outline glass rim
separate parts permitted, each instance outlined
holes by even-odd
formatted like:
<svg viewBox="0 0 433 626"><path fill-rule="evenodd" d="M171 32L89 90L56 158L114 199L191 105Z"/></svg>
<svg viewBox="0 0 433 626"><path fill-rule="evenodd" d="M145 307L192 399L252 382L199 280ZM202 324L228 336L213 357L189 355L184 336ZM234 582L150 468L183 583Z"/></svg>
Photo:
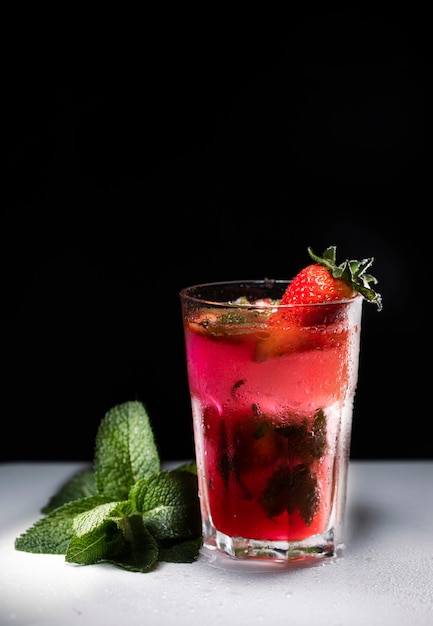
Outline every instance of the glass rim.
<svg viewBox="0 0 433 626"><path fill-rule="evenodd" d="M289 285L293 279L276 279L264 278L262 279L228 280L193 284L181 289L179 293L180 298L192 302L218 307L249 308L258 308L269 307L269 304L263 304L251 302L237 302L233 300L212 299L201 296L193 295L189 292L203 288L211 288L232 287L236 285L247 287L249 286L256 287L264 286L270 288L277 286ZM280 307L285 308L292 307L333 306L353 303L363 296L356 292L353 297L334 301L329 301L310 303L304 303L272 304L273 308ZM239 297L242 297L241 292Z"/></svg>

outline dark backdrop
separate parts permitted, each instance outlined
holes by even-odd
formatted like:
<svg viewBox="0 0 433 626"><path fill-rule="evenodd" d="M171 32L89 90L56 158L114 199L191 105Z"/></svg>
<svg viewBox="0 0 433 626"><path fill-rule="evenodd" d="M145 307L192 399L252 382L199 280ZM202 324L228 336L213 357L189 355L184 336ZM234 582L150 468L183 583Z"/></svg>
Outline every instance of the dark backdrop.
<svg viewBox="0 0 433 626"><path fill-rule="evenodd" d="M430 208L431 70L429 63L429 19L405 7L404 11L283 13L133 14L49 16L51 22L12 20L6 55L4 132L5 175L2 229L3 322L2 327L2 379L3 431L0 453L1 460L92 459L97 427L108 408L127 400L140 399L148 409L163 459L189 458L194 453L178 291L187 284L214 280L269 277L289 278L308 262L307 245L320 253L329 245L337 245L339 260L375 256L374 269L385 304L379 313L374 305L365 304L358 390L355 403L352 456L356 458L432 458L428 390L430 305L424 304L430 281L426 250Z"/></svg>

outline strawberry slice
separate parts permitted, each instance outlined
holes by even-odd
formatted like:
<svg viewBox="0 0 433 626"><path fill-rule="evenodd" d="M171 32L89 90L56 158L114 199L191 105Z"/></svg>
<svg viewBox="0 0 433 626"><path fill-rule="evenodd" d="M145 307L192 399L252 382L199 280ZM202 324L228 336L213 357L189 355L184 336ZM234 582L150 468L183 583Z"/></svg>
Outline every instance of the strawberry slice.
<svg viewBox="0 0 433 626"><path fill-rule="evenodd" d="M259 362L263 362L270 358L275 358L289 354L318 348L316 338L309 333L308 329L292 326L294 327L282 328L275 327L271 329L268 335L260 338L255 347L254 357L254 361Z"/></svg>
<svg viewBox="0 0 433 626"><path fill-rule="evenodd" d="M347 340L348 332L346 328L342 328L336 325L334 330L328 332L323 328L312 327L310 328L295 325L285 328L273 328L266 337L262 337L256 344L254 354L254 362L262 362L272 358L276 358L299 352L314 350L323 350L337 347Z"/></svg>

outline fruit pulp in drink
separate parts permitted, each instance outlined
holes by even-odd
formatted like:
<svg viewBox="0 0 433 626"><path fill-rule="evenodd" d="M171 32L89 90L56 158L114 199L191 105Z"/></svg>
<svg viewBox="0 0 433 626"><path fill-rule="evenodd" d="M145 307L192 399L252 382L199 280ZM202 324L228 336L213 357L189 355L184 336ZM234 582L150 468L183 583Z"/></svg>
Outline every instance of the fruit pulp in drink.
<svg viewBox="0 0 433 626"><path fill-rule="evenodd" d="M185 324L185 335L189 383L191 396L201 505L204 528L212 528L227 536L272 542L300 542L312 536L325 533L335 521L335 505L338 495L340 465L346 462L356 372L359 328L349 324L347 313L331 323L307 327L279 323L273 326L268 311L260 315L242 309L232 311L230 315L208 312Z"/></svg>

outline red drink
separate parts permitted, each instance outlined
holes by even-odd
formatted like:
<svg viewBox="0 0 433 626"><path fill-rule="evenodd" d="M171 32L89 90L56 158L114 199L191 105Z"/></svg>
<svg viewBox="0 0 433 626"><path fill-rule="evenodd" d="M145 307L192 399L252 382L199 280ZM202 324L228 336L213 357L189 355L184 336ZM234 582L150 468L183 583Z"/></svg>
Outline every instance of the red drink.
<svg viewBox="0 0 433 626"><path fill-rule="evenodd" d="M313 315L315 325L303 326L287 321L284 314L288 307L277 306L287 284L282 281L258 281L239 284L229 283L230 294L226 294L224 285L206 285L184 290L182 299L189 384L191 397L205 546L218 548L234 556L246 557L250 556L286 560L308 556L335 555L345 494L353 399L356 385L362 300L360 296L341 302L316 306L321 316Z"/></svg>

